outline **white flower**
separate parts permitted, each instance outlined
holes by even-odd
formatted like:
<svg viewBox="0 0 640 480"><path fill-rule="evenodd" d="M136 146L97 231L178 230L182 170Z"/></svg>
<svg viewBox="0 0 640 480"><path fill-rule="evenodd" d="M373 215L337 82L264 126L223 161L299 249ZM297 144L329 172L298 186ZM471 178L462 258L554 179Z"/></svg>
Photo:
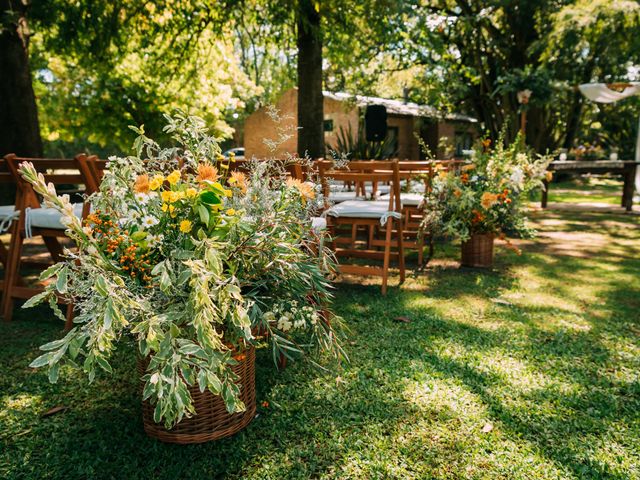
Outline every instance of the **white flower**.
<svg viewBox="0 0 640 480"><path fill-rule="evenodd" d="M147 204L150 199L149 195L145 193L141 192L139 192L134 195L137 202L143 205Z"/></svg>
<svg viewBox="0 0 640 480"><path fill-rule="evenodd" d="M267 312L263 315L263 319L268 323L275 322L275 314L272 312Z"/></svg>
<svg viewBox="0 0 640 480"><path fill-rule="evenodd" d="M155 217L149 215L142 217L142 222L141 222L143 226L148 228L157 225L160 221Z"/></svg>
<svg viewBox="0 0 640 480"><path fill-rule="evenodd" d="M317 322L319 318L317 312L313 312L313 313L311 316L310 321L311 325L316 325Z"/></svg>
<svg viewBox="0 0 640 480"><path fill-rule="evenodd" d="M304 319L302 318L295 321L293 326L297 329L298 328L302 328L306 326L306 323Z"/></svg>
<svg viewBox="0 0 640 480"><path fill-rule="evenodd" d="M67 215L63 215L60 219L60 222L63 226L68 227L73 222L73 218L72 217Z"/></svg>
<svg viewBox="0 0 640 480"><path fill-rule="evenodd" d="M283 315L278 321L277 326L278 329L284 332L285 332L291 329L293 325L288 316L287 315Z"/></svg>
<svg viewBox="0 0 640 480"><path fill-rule="evenodd" d="M147 237L148 246L153 247L159 244L163 241L164 237L162 234L156 234L158 235L150 234Z"/></svg>
<svg viewBox="0 0 640 480"><path fill-rule="evenodd" d="M90 234L91 236L92 231L91 227L87 226L84 226L82 229L85 234L89 236Z"/></svg>
<svg viewBox="0 0 640 480"><path fill-rule="evenodd" d="M86 249L87 253L91 254L92 255L96 255L98 252L95 246L91 245L89 245Z"/></svg>
<svg viewBox="0 0 640 480"><path fill-rule="evenodd" d="M521 168L516 167L513 171L510 177L510 180L513 185L518 188L522 188L521 187L524 181L524 174Z"/></svg>

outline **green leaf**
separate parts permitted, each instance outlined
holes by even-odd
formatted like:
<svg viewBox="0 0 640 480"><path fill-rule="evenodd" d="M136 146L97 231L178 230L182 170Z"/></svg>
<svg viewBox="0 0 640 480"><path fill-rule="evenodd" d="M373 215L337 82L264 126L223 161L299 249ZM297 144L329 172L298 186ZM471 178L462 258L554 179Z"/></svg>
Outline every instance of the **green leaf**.
<svg viewBox="0 0 640 480"><path fill-rule="evenodd" d="M96 356L95 359L99 366L104 370L109 373L112 373L112 368L108 362L104 357L100 356Z"/></svg>
<svg viewBox="0 0 640 480"><path fill-rule="evenodd" d="M65 265L65 267L61 268L59 272L58 273L58 277L56 283L56 287L57 291L63 294L67 292L68 273L68 269Z"/></svg>
<svg viewBox="0 0 640 480"><path fill-rule="evenodd" d="M40 275L40 280L45 280L55 275L61 268L65 266L65 264L63 263L57 263L53 265L44 270Z"/></svg>
<svg viewBox="0 0 640 480"><path fill-rule="evenodd" d="M22 308L30 308L44 301L51 293L50 291L46 290L34 296L29 299L23 304Z"/></svg>
<svg viewBox="0 0 640 480"><path fill-rule="evenodd" d="M63 346L66 342L66 338L56 340L45 344L40 346L39 349L45 351L56 350Z"/></svg>
<svg viewBox="0 0 640 480"><path fill-rule="evenodd" d="M58 378L59 369L59 365L60 364L56 363L50 367L48 374L48 376L50 383L56 383Z"/></svg>
<svg viewBox="0 0 640 480"><path fill-rule="evenodd" d="M222 202L218 195L217 195L213 192L209 190L206 190L201 193L200 198L202 202L203 203L207 205L220 205L223 203Z"/></svg>
<svg viewBox="0 0 640 480"><path fill-rule="evenodd" d="M32 368L39 368L43 366L48 365L51 359L53 358L54 354L53 352L49 352L38 357L32 361L29 365Z"/></svg>
<svg viewBox="0 0 640 480"><path fill-rule="evenodd" d="M94 287L97 292L101 295L107 297L105 296L109 296L108 286L103 276L99 275L98 275L95 282Z"/></svg>
<svg viewBox="0 0 640 480"><path fill-rule="evenodd" d="M113 317L115 312L114 312L112 300L113 299L109 298L106 305L103 322L104 328L108 330L109 329L111 328L112 324Z"/></svg>
<svg viewBox="0 0 640 480"><path fill-rule="evenodd" d="M208 225L209 219L210 218L209 211L204 205L199 205L198 207L198 211L200 218L201 222L205 224L206 225Z"/></svg>

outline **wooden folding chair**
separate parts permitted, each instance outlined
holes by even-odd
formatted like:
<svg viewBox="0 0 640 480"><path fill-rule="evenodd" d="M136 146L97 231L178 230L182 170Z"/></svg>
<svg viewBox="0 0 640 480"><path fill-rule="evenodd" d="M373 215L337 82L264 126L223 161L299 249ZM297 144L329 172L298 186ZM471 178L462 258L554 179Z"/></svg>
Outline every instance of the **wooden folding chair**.
<svg viewBox="0 0 640 480"><path fill-rule="evenodd" d="M350 257L382 260L382 267L375 267L356 264L350 264L340 261L339 269L340 273L350 273L358 275L382 276L382 295L386 294L390 261L396 260L400 270L400 282L405 280L402 209L399 194L399 176L398 161L351 161L346 169L336 169L331 162L324 161L318 162L319 171L325 200L327 226L331 239L330 244L338 258ZM369 182L389 182L391 186L389 200L352 200L329 206L329 179L365 184ZM384 230L384 238L372 238L370 232L377 226ZM359 227L364 227L366 239L362 240L358 238ZM347 235L343 236L345 226Z"/></svg>
<svg viewBox="0 0 640 480"><path fill-rule="evenodd" d="M25 239L32 236L38 236L42 238L54 261L59 261L62 257L63 249L58 239L65 236L65 228L60 222L61 214L50 208L44 208L31 185L22 178L18 171L19 164L25 161L31 162L39 173L45 175L45 180L57 186L80 185L92 185L92 178L80 168L80 159L85 160L86 156L82 154L73 159L58 159L24 158L11 154L4 158L18 188L16 208L20 213L17 221L13 222L11 229L11 241L5 274L4 291L2 302L2 315L7 322L12 316L15 299L27 299L43 290L42 286L25 286L20 280L20 269L23 264L23 247ZM74 213L79 217L88 213L88 206L83 202L77 204ZM66 327L70 326L72 308L67 311L68 323ZM90 193L89 189L85 188L86 193Z"/></svg>
<svg viewBox="0 0 640 480"><path fill-rule="evenodd" d="M15 197L13 204L0 206L0 236L11 231L11 224L16 220L15 202ZM3 158L0 158L0 186L1 184L3 189L9 185L15 185L14 179L8 168L7 163ZM2 265L3 271L6 273L9 251L5 245L0 239L0 265ZM3 290L4 281L0 281L0 291Z"/></svg>

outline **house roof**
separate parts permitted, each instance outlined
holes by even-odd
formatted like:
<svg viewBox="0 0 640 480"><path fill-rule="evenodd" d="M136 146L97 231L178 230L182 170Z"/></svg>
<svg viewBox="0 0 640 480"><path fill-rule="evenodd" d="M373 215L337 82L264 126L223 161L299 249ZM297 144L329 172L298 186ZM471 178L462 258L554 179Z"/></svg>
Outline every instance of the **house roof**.
<svg viewBox="0 0 640 480"><path fill-rule="evenodd" d="M349 101L354 102L357 107L365 107L369 105L382 105L386 107L388 113L392 114L434 118L443 118L448 120L469 122L472 123L477 123L477 119L463 114L455 113L450 113L444 114L433 107L414 103L369 96L355 95L343 92L335 92L323 91L323 95L328 98L339 101Z"/></svg>

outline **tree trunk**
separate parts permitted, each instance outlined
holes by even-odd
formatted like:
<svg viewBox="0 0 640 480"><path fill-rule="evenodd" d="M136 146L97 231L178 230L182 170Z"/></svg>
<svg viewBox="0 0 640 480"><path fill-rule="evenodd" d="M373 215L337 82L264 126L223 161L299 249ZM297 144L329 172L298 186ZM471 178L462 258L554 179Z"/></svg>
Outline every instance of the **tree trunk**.
<svg viewBox="0 0 640 480"><path fill-rule="evenodd" d="M298 7L297 34L297 41L298 57L297 62L298 84L298 152L301 156L307 154L312 158L319 158L325 155L323 122L324 122L323 103L322 41L320 21L320 14L313 5L317 3L311 0L299 0Z"/></svg>
<svg viewBox="0 0 640 480"><path fill-rule="evenodd" d="M4 21L0 26L0 156L10 153L15 153L22 156L42 157L42 143L40 134L36 102L33 89L28 57L28 45L29 35L26 18L26 0L0 0L0 14Z"/></svg>

